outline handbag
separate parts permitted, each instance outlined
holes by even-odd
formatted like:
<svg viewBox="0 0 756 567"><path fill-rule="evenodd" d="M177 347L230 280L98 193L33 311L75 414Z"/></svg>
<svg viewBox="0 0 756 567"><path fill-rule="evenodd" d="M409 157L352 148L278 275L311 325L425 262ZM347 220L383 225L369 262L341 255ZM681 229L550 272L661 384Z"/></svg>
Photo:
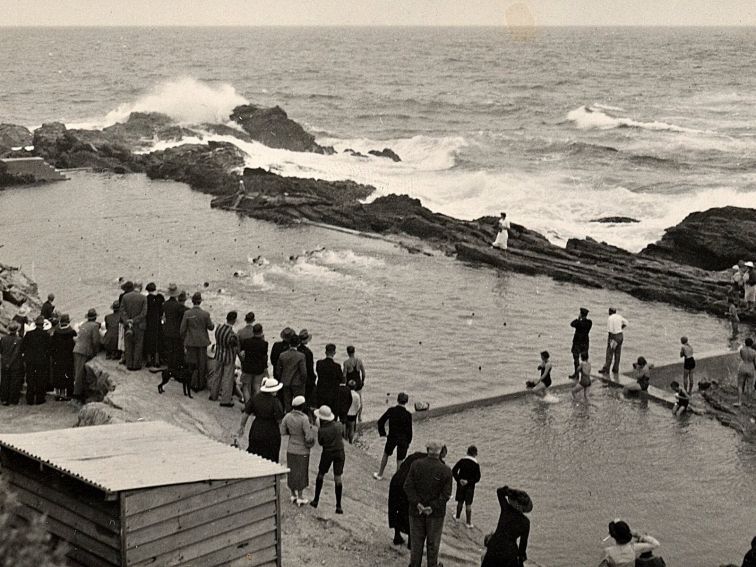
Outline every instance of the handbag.
<svg viewBox="0 0 756 567"><path fill-rule="evenodd" d="M311 425L305 430L305 434L304 443L306 448L310 449L314 447L316 440L314 429Z"/></svg>

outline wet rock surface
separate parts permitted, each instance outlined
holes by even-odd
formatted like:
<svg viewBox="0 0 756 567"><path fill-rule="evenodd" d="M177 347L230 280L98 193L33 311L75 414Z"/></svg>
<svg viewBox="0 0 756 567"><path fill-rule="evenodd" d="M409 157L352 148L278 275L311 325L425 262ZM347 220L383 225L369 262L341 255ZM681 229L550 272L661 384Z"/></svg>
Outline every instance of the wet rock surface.
<svg viewBox="0 0 756 567"><path fill-rule="evenodd" d="M18 312L21 307L27 307L30 311L30 315L36 315L41 308L42 303L39 298L37 284L18 268L0 263L0 311L0 334L6 334L8 324Z"/></svg>
<svg viewBox="0 0 756 567"><path fill-rule="evenodd" d="M237 106L229 118L238 123L251 138L273 148L287 149L291 151L310 152L322 154L332 154L336 151L331 146L322 146L316 143L313 135L305 131L301 125L290 119L285 111L278 106L267 108L250 104Z"/></svg>

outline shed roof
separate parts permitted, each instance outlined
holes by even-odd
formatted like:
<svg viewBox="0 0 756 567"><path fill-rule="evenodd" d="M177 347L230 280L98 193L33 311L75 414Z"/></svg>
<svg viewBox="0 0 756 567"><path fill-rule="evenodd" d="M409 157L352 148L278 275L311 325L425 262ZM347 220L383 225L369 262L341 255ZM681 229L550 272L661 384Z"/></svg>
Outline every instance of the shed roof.
<svg viewBox="0 0 756 567"><path fill-rule="evenodd" d="M161 486L216 480L255 478L287 473L288 469L278 464L213 440L198 433L193 433L161 421L154 421L83 427L19 434L0 434L0 447L17 452L109 493Z"/></svg>

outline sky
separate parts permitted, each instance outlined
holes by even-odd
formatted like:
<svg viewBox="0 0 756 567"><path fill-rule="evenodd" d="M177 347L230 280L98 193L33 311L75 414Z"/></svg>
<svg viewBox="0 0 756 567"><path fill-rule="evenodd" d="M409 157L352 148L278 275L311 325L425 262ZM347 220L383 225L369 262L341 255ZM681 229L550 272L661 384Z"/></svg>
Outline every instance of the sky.
<svg viewBox="0 0 756 567"><path fill-rule="evenodd" d="M473 26L477 25L518 26L632 25L639 26L756 26L756 0L322 0L0 0L0 26L164 26L229 25L246 26L279 25L301 26L388 25Z"/></svg>

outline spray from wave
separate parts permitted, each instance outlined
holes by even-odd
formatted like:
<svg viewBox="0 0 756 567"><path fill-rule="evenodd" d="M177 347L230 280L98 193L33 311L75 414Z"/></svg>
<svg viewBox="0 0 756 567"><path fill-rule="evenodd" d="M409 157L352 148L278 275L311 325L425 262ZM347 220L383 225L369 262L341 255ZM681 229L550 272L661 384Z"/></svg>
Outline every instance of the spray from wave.
<svg viewBox="0 0 756 567"><path fill-rule="evenodd" d="M583 129L601 129L605 130L617 128L635 128L653 131L665 131L681 133L704 133L703 131L684 127L659 121L647 122L643 122L624 117L616 117L606 113L598 108L609 108L598 106L590 107L584 105L567 113L567 120L575 123L578 128Z"/></svg>

